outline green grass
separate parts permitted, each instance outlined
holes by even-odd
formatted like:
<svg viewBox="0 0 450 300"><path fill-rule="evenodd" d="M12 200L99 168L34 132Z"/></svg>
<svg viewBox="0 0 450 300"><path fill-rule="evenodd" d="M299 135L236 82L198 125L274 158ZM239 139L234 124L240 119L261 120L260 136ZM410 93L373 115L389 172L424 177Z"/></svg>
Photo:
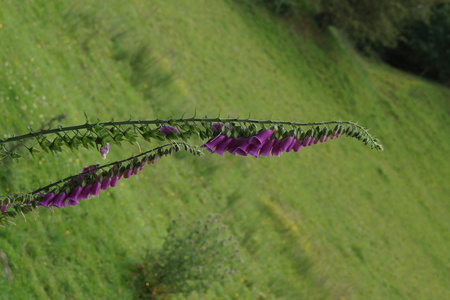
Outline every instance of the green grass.
<svg viewBox="0 0 450 300"><path fill-rule="evenodd" d="M209 156L194 158L181 154L162 160L99 197L83 202L78 206L53 212L42 209L37 220L17 221L17 225L0 230L0 249L7 257L2 262L3 270L11 270L11 278L2 272L0 276L0 299L43 299L136 298L132 275L148 247L160 247L170 219L182 212L194 219L203 218L209 213L220 213L239 241L244 263L232 279L212 286L208 294L191 298L229 299L450 299L450 275L448 252L450 245L450 205L448 201L450 170L447 155L450 150L448 131L450 91L445 88L359 57L335 31L320 33L306 16L303 24L291 24L277 19L256 7L250 8L232 1L110 1L98 4L94 1L35 1L24 4L2 0L0 14L0 135L25 133L28 125L39 130L41 123L62 113L68 114L61 125L84 123L84 110L91 119L160 118L187 115L229 116L306 121L339 119L358 121L380 139L386 150L378 153L351 139L342 139L270 159ZM100 161L100 154L83 150L54 156L40 155L35 158L0 167L0 189L15 192L39 186L77 172L83 167ZM107 163L139 151L135 145L113 150L108 156ZM155 146L140 142L142 149Z"/></svg>

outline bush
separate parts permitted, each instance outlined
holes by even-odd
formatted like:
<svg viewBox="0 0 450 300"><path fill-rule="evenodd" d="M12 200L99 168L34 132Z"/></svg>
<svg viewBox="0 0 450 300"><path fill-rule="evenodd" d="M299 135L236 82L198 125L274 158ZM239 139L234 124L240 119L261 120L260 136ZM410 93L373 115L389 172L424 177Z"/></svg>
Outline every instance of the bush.
<svg viewBox="0 0 450 300"><path fill-rule="evenodd" d="M380 52L384 60L395 67L432 79L439 81L450 86L450 4L442 4L434 6L431 10L429 21L421 20L410 22L402 29L403 38L395 48L383 48Z"/></svg>
<svg viewBox="0 0 450 300"><path fill-rule="evenodd" d="M191 224L182 218L173 221L168 229L167 235L161 248L149 250L142 264L138 268L137 284L141 298L150 299L164 298L170 294L182 294L186 297L193 292L205 292L212 283L223 279L228 275L234 274L236 265L239 261L237 243L232 235L227 232L227 227L220 222L219 215L210 215L204 222L200 220Z"/></svg>

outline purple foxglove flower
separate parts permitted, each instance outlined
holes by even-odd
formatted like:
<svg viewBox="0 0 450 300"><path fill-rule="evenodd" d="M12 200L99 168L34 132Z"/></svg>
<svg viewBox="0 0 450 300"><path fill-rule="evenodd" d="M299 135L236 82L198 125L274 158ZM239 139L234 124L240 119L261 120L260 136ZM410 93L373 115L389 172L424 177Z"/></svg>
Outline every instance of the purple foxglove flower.
<svg viewBox="0 0 450 300"><path fill-rule="evenodd" d="M81 172L82 173L83 173L90 170L94 169L98 166L94 165L90 165L92 166L84 167ZM91 171L93 172L89 172L88 174L94 174L97 172L95 171Z"/></svg>
<svg viewBox="0 0 450 300"><path fill-rule="evenodd" d="M243 156L247 156L248 152L247 150L250 145L249 143L250 139L251 138L247 138L242 141L242 144L235 149L235 154L237 154Z"/></svg>
<svg viewBox="0 0 450 300"><path fill-rule="evenodd" d="M311 146L315 140L312 136L311 139L309 141L308 146Z"/></svg>
<svg viewBox="0 0 450 300"><path fill-rule="evenodd" d="M70 200L78 200L79 194L81 193L82 189L82 187L80 186L75 186L77 187L73 188L71 192L69 193L68 198Z"/></svg>
<svg viewBox="0 0 450 300"><path fill-rule="evenodd" d="M305 146L309 146L309 142L311 141L312 137L308 136L307 138L306 136L302 143L302 146L307 147Z"/></svg>
<svg viewBox="0 0 450 300"><path fill-rule="evenodd" d="M171 135L173 131L174 132L180 133L180 132L177 128L170 126L160 126L160 132L161 132L167 135Z"/></svg>
<svg viewBox="0 0 450 300"><path fill-rule="evenodd" d="M247 154L251 155L255 157L258 157L258 153L262 146L263 145L258 146L250 144L249 146L248 144L247 150L246 148Z"/></svg>
<svg viewBox="0 0 450 300"><path fill-rule="evenodd" d="M236 156L238 148L239 149L241 149L241 154L242 152L246 153L246 151L245 151L248 146L249 139L247 138L236 138L238 139L234 139L228 146L226 150L230 153Z"/></svg>
<svg viewBox="0 0 450 300"><path fill-rule="evenodd" d="M297 141L295 138L296 137L293 137L291 142L288 146L286 150L286 152L291 152L294 148Z"/></svg>
<svg viewBox="0 0 450 300"><path fill-rule="evenodd" d="M6 212L7 209L10 204L5 204L7 205L0 206L0 210L2 213Z"/></svg>
<svg viewBox="0 0 450 300"><path fill-rule="evenodd" d="M262 147L265 142L271 137L274 131L275 130L263 130L256 135L250 138L249 144L253 145Z"/></svg>
<svg viewBox="0 0 450 300"><path fill-rule="evenodd" d="M294 136L289 136L289 137L282 139L279 146L280 148L281 153L285 152L289 152L286 150L288 150L290 146L293 142L294 140Z"/></svg>
<svg viewBox="0 0 450 300"><path fill-rule="evenodd" d="M228 124L218 123L213 123L212 126L214 130L218 133L222 132L221 131L221 129L224 125L225 126L230 130L231 130L232 126Z"/></svg>
<svg viewBox="0 0 450 300"><path fill-rule="evenodd" d="M140 171L145 167L146 163L147 162L142 162L139 168L137 169Z"/></svg>
<svg viewBox="0 0 450 300"><path fill-rule="evenodd" d="M323 142L327 142L330 138L331 137L325 136L323 140Z"/></svg>
<svg viewBox="0 0 450 300"><path fill-rule="evenodd" d="M106 145L106 147L102 146L100 147L100 151L102 158L102 159L106 159L106 155L107 155L109 151L110 145L108 142Z"/></svg>
<svg viewBox="0 0 450 300"><path fill-rule="evenodd" d="M123 176L125 178L129 178L133 173L133 169L132 169L125 171L125 172Z"/></svg>
<svg viewBox="0 0 450 300"><path fill-rule="evenodd" d="M61 194L56 195L52 202L50 206L54 206L59 208L64 207L65 207L64 201L67 199L67 196L65 192L59 193Z"/></svg>
<svg viewBox="0 0 450 300"><path fill-rule="evenodd" d="M325 142L327 138L327 136L325 135L323 136L319 139L321 143Z"/></svg>
<svg viewBox="0 0 450 300"><path fill-rule="evenodd" d="M84 186L78 197L78 200L83 199L88 199L89 193L92 188L93 185L91 184L86 184L88 185Z"/></svg>
<svg viewBox="0 0 450 300"><path fill-rule="evenodd" d="M319 139L317 138L315 138L313 142L315 145L319 142Z"/></svg>
<svg viewBox="0 0 450 300"><path fill-rule="evenodd" d="M294 152L298 152L303 145L303 141L301 140L295 140L295 143L293 148Z"/></svg>
<svg viewBox="0 0 450 300"><path fill-rule="evenodd" d="M283 140L276 140L276 141L273 146L272 149L272 153L271 151L272 156L278 156L278 158L281 154L282 150L282 146Z"/></svg>
<svg viewBox="0 0 450 300"><path fill-rule="evenodd" d="M137 167L132 170L132 175L137 175L140 170L140 167Z"/></svg>
<svg viewBox="0 0 450 300"><path fill-rule="evenodd" d="M45 195L42 199L37 205L38 206L43 206L47 208L48 206L52 201L55 197L54 193L49 193Z"/></svg>
<svg viewBox="0 0 450 300"><path fill-rule="evenodd" d="M260 156L264 156L269 157L269 154L272 149L273 146L277 140L275 139L270 139L272 140L267 140L262 147L259 154Z"/></svg>
<svg viewBox="0 0 450 300"><path fill-rule="evenodd" d="M79 203L79 201L74 199L68 199L66 203L66 207L76 205L80 204Z"/></svg>
<svg viewBox="0 0 450 300"><path fill-rule="evenodd" d="M215 137L214 137L209 140L203 145L200 147L205 148L210 152L213 153L213 149L219 144L223 142L223 141L227 139L227 137L223 135L219 135Z"/></svg>
<svg viewBox="0 0 450 300"><path fill-rule="evenodd" d="M214 149L213 153L216 153L222 156L225 151L230 143L235 139L232 138L228 138L216 146L215 151Z"/></svg>
<svg viewBox="0 0 450 300"><path fill-rule="evenodd" d="M107 177L103 178L103 179L101 183L101 189L103 190L107 190L107 189L110 185L111 182L111 178L110 177Z"/></svg>
<svg viewBox="0 0 450 300"><path fill-rule="evenodd" d="M94 196L98 197L99 196L99 192L101 187L101 182L98 181L96 182L92 185L91 191L90 189L89 194L90 198L89 196L90 199L93 195Z"/></svg>
<svg viewBox="0 0 450 300"><path fill-rule="evenodd" d="M115 187L117 183L120 178L117 174L115 177L114 175L111 179L110 185L111 187Z"/></svg>

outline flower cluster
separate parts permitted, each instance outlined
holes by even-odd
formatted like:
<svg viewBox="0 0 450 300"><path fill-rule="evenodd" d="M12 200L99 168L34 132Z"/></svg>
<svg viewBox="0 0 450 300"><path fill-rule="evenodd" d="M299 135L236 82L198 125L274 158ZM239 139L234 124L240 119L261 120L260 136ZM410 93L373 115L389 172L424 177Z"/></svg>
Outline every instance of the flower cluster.
<svg viewBox="0 0 450 300"><path fill-rule="evenodd" d="M47 208L54 207L66 207L79 204L79 200L85 199L89 199L94 196L99 196L100 190L106 190L110 187L115 187L121 178L129 178L130 176L138 174L138 172L142 170L147 163L152 164L156 162L156 158L152 160L145 160L140 163L135 165L131 164L129 168L123 170L115 166L112 170L111 174L105 173L101 175L96 175L96 165L94 165L84 168L78 176L78 181L72 181L69 188L65 189L60 189L59 192L53 191L42 195L42 194L35 198L38 201L37 206L43 206Z"/></svg>
<svg viewBox="0 0 450 300"><path fill-rule="evenodd" d="M272 129L266 129L258 132L256 135L248 137L228 137L225 135L219 134L209 140L203 145L201 147L206 148L209 152L218 154L223 156L224 152L228 152L234 155L240 155L245 156L250 155L255 157L264 156L268 157L273 156L279 156L284 152L298 152L301 147L311 146L320 142L322 143L335 138L341 137L341 135L338 131L334 131L331 135L326 133L314 135L312 132L304 134L299 138L294 135L281 138L273 137L276 130ZM219 133L221 129L220 125L214 124L213 127Z"/></svg>

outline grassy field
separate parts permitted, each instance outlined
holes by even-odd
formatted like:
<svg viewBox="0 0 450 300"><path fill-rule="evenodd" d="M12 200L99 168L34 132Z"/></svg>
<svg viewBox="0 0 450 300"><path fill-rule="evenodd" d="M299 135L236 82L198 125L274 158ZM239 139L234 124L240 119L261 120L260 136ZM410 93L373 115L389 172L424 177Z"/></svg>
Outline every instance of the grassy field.
<svg viewBox="0 0 450 300"><path fill-rule="evenodd" d="M229 0L217 1L68 1L0 1L0 132L2 136L27 132L27 126L38 129L52 118L65 113L60 125L84 124L84 110L91 120L179 117L183 115L234 116L307 122L337 119L358 121L380 139L386 151L376 153L355 140L345 138L270 159L212 155L196 158L181 154L160 161L97 198L82 202L79 206L53 211L41 209L39 219L17 220L17 225L0 230L1 267L0 282L0 299L133 299L137 297L133 276L147 249L160 247L170 221L181 213L193 220L204 218L210 213L219 213L238 240L243 263L233 276L220 284L213 284L206 295L191 295L194 299L450 299L450 203L447 199L450 191L449 89L362 58L334 31L321 33L306 15L300 25L278 20L260 9ZM0 183L2 194L35 188L79 171L85 166L101 162L100 154L83 150L53 156L45 155L1 166ZM130 146L123 149L112 149L106 163L139 153L138 146ZM139 146L148 149L154 146L142 141Z"/></svg>

